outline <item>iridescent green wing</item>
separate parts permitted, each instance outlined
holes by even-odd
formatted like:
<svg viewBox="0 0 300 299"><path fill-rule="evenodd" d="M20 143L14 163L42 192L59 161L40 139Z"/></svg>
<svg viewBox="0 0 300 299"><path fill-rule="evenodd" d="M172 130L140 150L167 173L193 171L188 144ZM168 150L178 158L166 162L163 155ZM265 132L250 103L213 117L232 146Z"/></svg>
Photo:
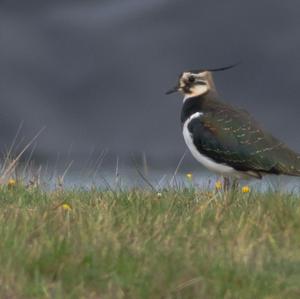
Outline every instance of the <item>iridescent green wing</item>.
<svg viewBox="0 0 300 299"><path fill-rule="evenodd" d="M248 113L228 107L216 112L210 112L206 113L199 118L192 120L189 125L189 129L192 133L195 145L200 152L217 162L231 166L236 169L242 171L247 171L264 172L277 174L281 173L295 175L300 175L300 160L299 156L270 134L261 129L259 125L250 117Z"/></svg>

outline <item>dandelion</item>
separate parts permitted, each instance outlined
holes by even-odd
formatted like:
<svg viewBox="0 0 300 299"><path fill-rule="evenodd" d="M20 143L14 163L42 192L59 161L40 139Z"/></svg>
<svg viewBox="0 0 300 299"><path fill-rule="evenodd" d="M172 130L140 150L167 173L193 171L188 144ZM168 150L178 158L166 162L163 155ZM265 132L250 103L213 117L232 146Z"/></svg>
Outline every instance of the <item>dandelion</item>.
<svg viewBox="0 0 300 299"><path fill-rule="evenodd" d="M217 182L216 180L215 187L216 190L221 190L223 186L222 182L219 180Z"/></svg>
<svg viewBox="0 0 300 299"><path fill-rule="evenodd" d="M161 198L162 197L162 193L158 192L157 195L158 198Z"/></svg>
<svg viewBox="0 0 300 299"><path fill-rule="evenodd" d="M66 211L71 211L72 209L72 208L69 204L65 203L61 205L61 208Z"/></svg>
<svg viewBox="0 0 300 299"><path fill-rule="evenodd" d="M9 189L10 187L10 189L15 187L16 185L16 180L14 179L9 179L7 185Z"/></svg>
<svg viewBox="0 0 300 299"><path fill-rule="evenodd" d="M242 189L242 193L249 193L251 191L250 187L246 185L247 186L243 186Z"/></svg>
<svg viewBox="0 0 300 299"><path fill-rule="evenodd" d="M192 173L187 173L186 176L188 180L192 180L193 178L193 177Z"/></svg>

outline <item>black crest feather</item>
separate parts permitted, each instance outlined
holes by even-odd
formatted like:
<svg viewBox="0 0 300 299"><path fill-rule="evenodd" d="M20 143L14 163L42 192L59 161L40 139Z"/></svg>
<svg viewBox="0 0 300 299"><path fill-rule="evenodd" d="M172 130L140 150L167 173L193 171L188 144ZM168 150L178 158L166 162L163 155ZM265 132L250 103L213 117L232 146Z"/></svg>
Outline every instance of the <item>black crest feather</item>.
<svg viewBox="0 0 300 299"><path fill-rule="evenodd" d="M223 71L228 70L235 67L241 63L242 62L237 62L237 63L223 67L214 69L207 69L207 71L214 72Z"/></svg>
<svg viewBox="0 0 300 299"><path fill-rule="evenodd" d="M229 65L224 67L216 68L209 69L209 68L195 70L189 71L192 73L198 73L206 71L212 72L216 72L228 70L233 68L240 64L242 62L237 62L237 63Z"/></svg>

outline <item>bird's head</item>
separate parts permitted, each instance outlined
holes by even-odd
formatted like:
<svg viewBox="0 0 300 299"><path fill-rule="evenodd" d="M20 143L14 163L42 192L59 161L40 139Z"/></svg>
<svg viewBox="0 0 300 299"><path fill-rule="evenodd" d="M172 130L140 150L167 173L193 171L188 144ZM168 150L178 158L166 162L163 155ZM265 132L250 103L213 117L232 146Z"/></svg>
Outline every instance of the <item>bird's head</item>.
<svg viewBox="0 0 300 299"><path fill-rule="evenodd" d="M215 89L215 88L212 76L212 72L223 71L234 67L236 64L225 67L216 69L207 69L188 71L183 72L179 77L178 82L176 86L170 90L165 93L170 94L178 91L182 93L187 97L194 97L204 95L211 91Z"/></svg>

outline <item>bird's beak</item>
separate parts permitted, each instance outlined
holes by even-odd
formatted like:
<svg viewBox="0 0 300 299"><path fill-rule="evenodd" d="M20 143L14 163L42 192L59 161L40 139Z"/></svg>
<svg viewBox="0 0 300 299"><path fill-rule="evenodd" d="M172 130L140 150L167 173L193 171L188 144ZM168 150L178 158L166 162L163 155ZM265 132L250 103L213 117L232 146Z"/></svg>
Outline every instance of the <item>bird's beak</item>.
<svg viewBox="0 0 300 299"><path fill-rule="evenodd" d="M166 95L168 95L179 91L180 87L178 86L176 86L166 92Z"/></svg>

